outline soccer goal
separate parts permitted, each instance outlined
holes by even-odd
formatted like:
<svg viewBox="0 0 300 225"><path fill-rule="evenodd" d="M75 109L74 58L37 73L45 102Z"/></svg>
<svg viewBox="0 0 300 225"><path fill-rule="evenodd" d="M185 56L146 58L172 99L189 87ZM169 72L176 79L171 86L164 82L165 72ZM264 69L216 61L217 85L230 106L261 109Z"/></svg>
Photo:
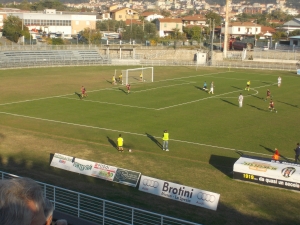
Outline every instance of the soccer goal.
<svg viewBox="0 0 300 225"><path fill-rule="evenodd" d="M140 68L136 68L132 69L122 70L122 84L125 85L134 83L145 82L153 82L154 77L153 68L154 67L144 67Z"/></svg>

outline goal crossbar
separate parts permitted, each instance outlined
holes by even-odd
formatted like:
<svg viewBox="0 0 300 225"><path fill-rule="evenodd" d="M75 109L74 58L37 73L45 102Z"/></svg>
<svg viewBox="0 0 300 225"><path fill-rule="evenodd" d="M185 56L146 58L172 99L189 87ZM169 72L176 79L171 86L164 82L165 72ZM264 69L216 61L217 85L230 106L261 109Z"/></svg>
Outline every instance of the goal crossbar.
<svg viewBox="0 0 300 225"><path fill-rule="evenodd" d="M136 68L124 70L122 70L122 84L126 85L130 83L147 82L153 82L154 78L153 67L143 67L141 68Z"/></svg>

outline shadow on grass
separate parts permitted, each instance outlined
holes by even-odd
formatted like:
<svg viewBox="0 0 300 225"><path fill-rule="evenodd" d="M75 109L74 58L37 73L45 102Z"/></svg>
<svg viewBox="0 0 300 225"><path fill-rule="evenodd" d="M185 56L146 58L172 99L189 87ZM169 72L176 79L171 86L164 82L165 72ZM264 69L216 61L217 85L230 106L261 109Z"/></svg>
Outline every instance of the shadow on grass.
<svg viewBox="0 0 300 225"><path fill-rule="evenodd" d="M193 86L196 88L204 92L207 92L207 89L204 89L198 86Z"/></svg>
<svg viewBox="0 0 300 225"><path fill-rule="evenodd" d="M75 92L75 96L76 94L79 98L80 100L81 98L81 94L77 92Z"/></svg>
<svg viewBox="0 0 300 225"><path fill-rule="evenodd" d="M242 88L234 86L230 86L232 87L239 90L244 90Z"/></svg>
<svg viewBox="0 0 300 225"><path fill-rule="evenodd" d="M263 99L265 98L261 97L254 95L249 95L251 96L261 100L265 100Z"/></svg>
<svg viewBox="0 0 300 225"><path fill-rule="evenodd" d="M106 81L107 82L111 84L113 84L113 82L105 79Z"/></svg>
<svg viewBox="0 0 300 225"><path fill-rule="evenodd" d="M262 81L262 83L267 84L268 84L272 85L273 83Z"/></svg>
<svg viewBox="0 0 300 225"><path fill-rule="evenodd" d="M126 94L128 93L124 90L125 89L120 88L118 88L119 90Z"/></svg>
<svg viewBox="0 0 300 225"><path fill-rule="evenodd" d="M107 136L107 139L110 144L116 149L118 150L117 145L114 141Z"/></svg>
<svg viewBox="0 0 300 225"><path fill-rule="evenodd" d="M247 104L249 106L258 110L263 111L267 111L265 110L264 110L258 107L253 105Z"/></svg>
<svg viewBox="0 0 300 225"><path fill-rule="evenodd" d="M280 101L277 102L279 102L293 107L298 108L298 105L292 105L292 104Z"/></svg>
<svg viewBox="0 0 300 225"><path fill-rule="evenodd" d="M258 145L263 148L269 152L273 154L275 153L275 150L273 150L265 146L261 145ZM291 160L284 156L280 154L281 160L282 159L284 159L286 161L291 161ZM280 153L280 149L279 152Z"/></svg>
<svg viewBox="0 0 300 225"><path fill-rule="evenodd" d="M234 106L238 106L238 104L234 104L234 103L224 99L221 99L222 101L232 105Z"/></svg>
<svg viewBox="0 0 300 225"><path fill-rule="evenodd" d="M151 135L147 133L145 133L150 140L153 141L161 150L163 148L162 144L154 137Z"/></svg>
<svg viewBox="0 0 300 225"><path fill-rule="evenodd" d="M234 164L237 160L237 158L228 157L224 156L215 155L211 155L211 156L209 160L209 164L210 164L223 173L230 178L232 178L233 166Z"/></svg>

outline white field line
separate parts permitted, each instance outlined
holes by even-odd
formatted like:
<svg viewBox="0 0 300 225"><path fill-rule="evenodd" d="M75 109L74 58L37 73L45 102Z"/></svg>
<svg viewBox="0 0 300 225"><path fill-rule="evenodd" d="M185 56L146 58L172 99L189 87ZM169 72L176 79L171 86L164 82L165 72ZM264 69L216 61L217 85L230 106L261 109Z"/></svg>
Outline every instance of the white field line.
<svg viewBox="0 0 300 225"><path fill-rule="evenodd" d="M253 90L257 93L253 94L244 96L244 98L254 96L252 95L257 95L259 92L256 90L252 88L252 90ZM221 97L224 98L234 98L238 99L238 97ZM242 90L241 89L241 91L242 91Z"/></svg>
<svg viewBox="0 0 300 225"><path fill-rule="evenodd" d="M183 77L168 79L159 81L155 81L152 83L157 82L166 81L175 80L179 80L187 78L191 78L204 76L208 76L216 74L228 73L228 71L224 71L224 72L211 73L207 74L196 75L192 76Z"/></svg>
<svg viewBox="0 0 300 225"><path fill-rule="evenodd" d="M113 132L122 133L139 136L142 136L149 137L145 134L143 134L125 131L119 130L110 129L106 128L98 127L87 125L72 123L54 120L28 116L10 113L4 112L0 112L0 114L3 114L12 116L25 118L35 120L37 120L49 122L63 124L68 125L81 127L94 129L101 130L111 131ZM203 146L231 151L236 151L254 154L259 155L270 156L270 155L262 153L253 152L239 149L230 148L212 145L205 144L201 143L187 141L172 139L168 139L171 141L189 144ZM157 139L161 139L161 137L160 137L152 136Z"/></svg>
<svg viewBox="0 0 300 225"><path fill-rule="evenodd" d="M161 110L175 107L184 105L193 103L198 102L200 101L209 99L214 98L225 95L233 93L239 92L242 90L238 90L230 92L229 92L217 95L213 95L209 97L196 100L183 103L170 106L156 109L157 110ZM271 85L263 85L265 86L255 87L256 88L260 88L269 86Z"/></svg>
<svg viewBox="0 0 300 225"><path fill-rule="evenodd" d="M145 92L146 91L158 89L163 88L175 86L177 86L189 84L195 83L197 82L185 82L187 83L183 83L171 85L161 86L159 87L146 89L138 91L133 91L133 93L141 92Z"/></svg>
<svg viewBox="0 0 300 225"><path fill-rule="evenodd" d="M228 79L235 80L240 80L247 81L250 79L242 79L234 78L222 77L210 76L216 78ZM262 81L260 80L250 80L253 81Z"/></svg>
<svg viewBox="0 0 300 225"><path fill-rule="evenodd" d="M41 100L55 98L63 97L68 96L74 95L72 94L66 94L64 95L52 96L40 98L27 100L12 102L0 104L0 106L15 104L29 102ZM155 81L152 83L159 82L163 82L173 80L178 80L188 78L202 76L206 76L214 74L227 73L225 72L221 72L217 73L213 73L201 75L190 76L188 77L184 77L169 79L159 81ZM111 90L120 88L119 87L118 85L117 87L113 87L109 88L100 89L88 91L86 92L88 93L100 91Z"/></svg>
<svg viewBox="0 0 300 225"><path fill-rule="evenodd" d="M0 106L15 104L27 102L37 101L40 100L49 99L62 97L66 96L70 96L74 94L67 94L65 95L53 96L41 98L34 99L28 100L19 101L15 102L6 103L0 104Z"/></svg>
<svg viewBox="0 0 300 225"><path fill-rule="evenodd" d="M146 109L155 110L155 108L150 108L138 106L130 105L120 104L108 102L97 101L84 99L84 100L77 99L73 98L63 97L59 97L61 98L74 100L79 101L87 102L91 102L103 104L117 105L119 106L137 108Z"/></svg>

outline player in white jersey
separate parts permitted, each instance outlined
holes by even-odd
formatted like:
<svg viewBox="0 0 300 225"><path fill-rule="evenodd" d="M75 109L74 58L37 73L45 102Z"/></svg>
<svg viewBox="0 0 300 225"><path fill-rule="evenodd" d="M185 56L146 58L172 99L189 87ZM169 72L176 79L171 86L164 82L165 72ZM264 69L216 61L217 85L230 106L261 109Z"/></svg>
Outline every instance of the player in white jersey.
<svg viewBox="0 0 300 225"><path fill-rule="evenodd" d="M243 98L244 98L241 92L238 98L239 106L241 108L243 104Z"/></svg>
<svg viewBox="0 0 300 225"><path fill-rule="evenodd" d="M278 87L282 86L281 85L281 77L279 75L278 80Z"/></svg>
<svg viewBox="0 0 300 225"><path fill-rule="evenodd" d="M214 94L214 82L212 81L210 85L210 91L207 93L211 94L210 93Z"/></svg>

